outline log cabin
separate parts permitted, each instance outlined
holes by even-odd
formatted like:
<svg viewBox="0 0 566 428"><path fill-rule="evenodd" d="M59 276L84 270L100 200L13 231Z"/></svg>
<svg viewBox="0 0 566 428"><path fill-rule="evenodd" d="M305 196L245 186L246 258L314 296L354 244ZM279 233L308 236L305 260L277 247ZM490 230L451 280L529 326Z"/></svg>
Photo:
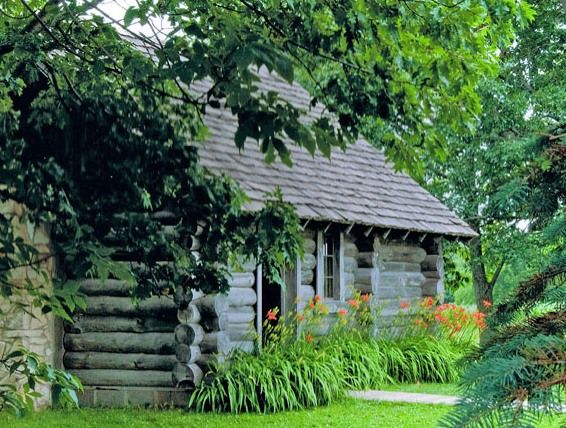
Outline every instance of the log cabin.
<svg viewBox="0 0 566 428"><path fill-rule="evenodd" d="M130 299L127 287L120 281L82 280L81 290L87 295L87 310L78 316L75 323L61 327L58 322L42 315L36 320L21 319L7 334L20 335L23 343L78 376L86 387L79 399L84 406L131 406L155 404L185 405L188 391L201 381L208 362L214 358L226 358L234 349L253 350L255 338L261 337L263 321L267 310L278 307L283 315L301 310L317 294L330 309L330 320L355 290L372 296L371 305L380 308L380 319L375 328L375 335L398 313L400 300L411 301L428 296L443 298L442 239L468 239L476 235L471 228L405 173L395 171L382 152L361 138L345 151L334 150L329 159L318 153L313 156L302 148L290 144L293 168L278 161L267 164L255 141L248 141L240 152L233 143L238 120L226 108L207 111L205 118L211 136L198 146L202 164L214 173L230 175L249 196L248 210L257 210L263 205L265 195L280 187L284 200L293 204L301 220L304 237L304 256L283 274L286 290L269 282L262 273L262 266L244 260L229 276L230 291L225 295L205 295L197 291L191 296L153 297L135 306ZM277 91L284 98L303 109L307 120L321 113L320 107L311 108L309 94L297 84L291 85L265 70L259 70L260 89Z"/></svg>

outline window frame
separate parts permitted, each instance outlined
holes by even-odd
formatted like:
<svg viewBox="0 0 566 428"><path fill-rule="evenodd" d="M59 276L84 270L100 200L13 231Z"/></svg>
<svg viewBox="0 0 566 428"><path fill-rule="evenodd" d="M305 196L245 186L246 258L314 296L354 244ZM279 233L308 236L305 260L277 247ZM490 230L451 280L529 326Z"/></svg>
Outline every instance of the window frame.
<svg viewBox="0 0 566 428"><path fill-rule="evenodd" d="M317 230L317 243L316 284L316 294L329 301L344 301L345 297L344 276L344 234L341 230L339 233L331 233ZM333 237L335 247L334 252L334 256L333 289L334 291L332 296L327 296L325 292L325 279L329 276L325 273L327 257L324 253L325 240L325 236L329 235Z"/></svg>

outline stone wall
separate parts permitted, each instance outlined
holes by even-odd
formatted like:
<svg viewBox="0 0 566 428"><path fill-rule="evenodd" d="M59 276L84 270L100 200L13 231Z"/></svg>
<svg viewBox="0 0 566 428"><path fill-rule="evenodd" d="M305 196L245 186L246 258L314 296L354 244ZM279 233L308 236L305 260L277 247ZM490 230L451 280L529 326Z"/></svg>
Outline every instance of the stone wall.
<svg viewBox="0 0 566 428"><path fill-rule="evenodd" d="M31 314L26 314L14 307L8 307L7 303L0 300L4 316L0 321L0 353L3 354L21 346L42 356L47 363L59 367L61 355L60 350L60 324L50 315L42 314L40 310L34 309ZM21 237L26 243L31 244L38 250L38 260L43 260L38 266L52 278L55 272L55 263L49 237L49 229L45 226L36 226L28 221L24 207L14 202L8 202L0 206L0 213L10 219L14 229L15 235ZM23 285L25 280L30 280L35 287L41 286L50 288L52 284L46 284L31 267L23 267L13 270L12 279L14 285ZM43 395L35 402L39 408L50 403L50 392L48 386L40 385L38 389ZM0 372L0 384L7 380L8 374ZM26 302L27 298L23 296L21 301Z"/></svg>

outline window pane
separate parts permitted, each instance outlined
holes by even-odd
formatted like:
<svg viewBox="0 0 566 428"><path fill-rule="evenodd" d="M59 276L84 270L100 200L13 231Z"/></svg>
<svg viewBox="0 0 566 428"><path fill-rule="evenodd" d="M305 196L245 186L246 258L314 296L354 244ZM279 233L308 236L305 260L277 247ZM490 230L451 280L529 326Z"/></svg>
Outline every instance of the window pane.
<svg viewBox="0 0 566 428"><path fill-rule="evenodd" d="M337 279L335 274L337 263L337 251L338 247L336 237L332 235L325 235L324 236L323 258L324 280L324 284L323 288L325 297L334 299L337 298L336 293L336 287L335 287Z"/></svg>

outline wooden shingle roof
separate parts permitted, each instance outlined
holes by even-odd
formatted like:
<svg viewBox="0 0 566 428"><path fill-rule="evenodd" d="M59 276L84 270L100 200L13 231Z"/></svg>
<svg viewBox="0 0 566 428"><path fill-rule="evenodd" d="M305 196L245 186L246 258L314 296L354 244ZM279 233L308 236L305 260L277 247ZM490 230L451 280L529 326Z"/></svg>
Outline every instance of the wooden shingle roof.
<svg viewBox="0 0 566 428"><path fill-rule="evenodd" d="M227 174L240 184L251 200L248 208L253 210L261 207L266 193L273 192L277 185L281 188L284 199L295 206L300 217L306 219L365 225L452 236L471 237L477 235L468 225L406 174L394 171L392 165L385 160L384 154L362 139L348 147L345 153L335 148L329 160L319 153L312 156L304 149L290 143L289 148L292 154L293 167L285 166L278 160L271 164L267 164L255 141L246 141L244 149L240 153L233 142L238 120L226 109L208 109L204 119L212 136L198 148L202 164L214 172ZM309 109L310 96L300 85L292 85L262 69L260 89L278 91L284 98L304 110L307 117L320 113Z"/></svg>

